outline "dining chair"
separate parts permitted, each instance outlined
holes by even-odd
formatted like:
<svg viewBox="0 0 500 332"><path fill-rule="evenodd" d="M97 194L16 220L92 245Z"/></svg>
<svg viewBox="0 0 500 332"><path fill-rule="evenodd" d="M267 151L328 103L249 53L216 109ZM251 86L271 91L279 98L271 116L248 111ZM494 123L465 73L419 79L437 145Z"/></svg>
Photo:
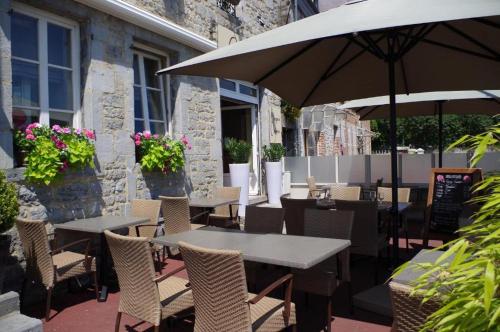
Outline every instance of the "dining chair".
<svg viewBox="0 0 500 332"><path fill-rule="evenodd" d="M194 332L215 331L222 332L245 331L280 331L292 326L295 332L296 319L295 306L291 300L293 276L289 274L277 280L257 295L248 293L242 255L240 252L231 250L218 250L199 247L183 242L179 242L179 247L185 263L192 289L195 309L195 319ZM266 296L272 291L282 285L286 285L284 301Z"/></svg>
<svg viewBox="0 0 500 332"><path fill-rule="evenodd" d="M282 234L283 230L284 221L285 209L281 208L266 207L252 206L246 206L245 219L244 228L245 232L254 233L260 233L264 234L267 233Z"/></svg>
<svg viewBox="0 0 500 332"><path fill-rule="evenodd" d="M337 200L335 199L346 200L358 200L360 199L361 191L361 187L357 186L334 186L332 185L329 192L330 196L330 199Z"/></svg>
<svg viewBox="0 0 500 332"><path fill-rule="evenodd" d="M385 248L388 249L389 245L387 237L387 232L382 229L379 230L378 219L378 203L375 201L365 201L361 200L357 201L337 200L334 202L338 211L354 211L354 219L352 229L351 247L350 252L354 254L369 256L374 258L374 275L375 283L378 283L378 266L380 255L380 251Z"/></svg>
<svg viewBox="0 0 500 332"><path fill-rule="evenodd" d="M329 332L331 328L332 316L332 296L337 287L342 283L346 283L348 288L348 300L351 308L352 294L350 268L350 262L349 247L335 256L329 258L311 268L305 270L299 269L293 269L292 272L294 276L294 290L298 290L310 294L314 294L327 297L326 324L326 331ZM330 238L351 240L354 217L354 211L306 209L305 214L305 236ZM340 262L340 272L338 268Z"/></svg>
<svg viewBox="0 0 500 332"><path fill-rule="evenodd" d="M184 265L165 275L156 276L148 238L142 237L129 237L116 234L106 230L105 234L117 275L120 289L120 297L114 332L119 332L121 317L123 313L142 321L146 321L154 326L154 331L158 332L162 320L185 311L193 307L192 293L187 285L188 281L173 275L184 269Z"/></svg>
<svg viewBox="0 0 500 332"><path fill-rule="evenodd" d="M294 199L283 197L281 197L281 204L285 211L285 217L286 234L291 235L304 235L304 213L305 209L310 208L316 208L316 199Z"/></svg>
<svg viewBox="0 0 500 332"><path fill-rule="evenodd" d="M412 294L413 287L392 281L389 283L391 302L392 302L393 322L392 332L414 332L421 331L423 325L429 316L437 311L442 306L436 299L432 298L424 303L422 303L422 297L417 295Z"/></svg>
<svg viewBox="0 0 500 332"><path fill-rule="evenodd" d="M188 197L178 197L158 196L162 203L161 204L161 208L164 221L163 228L165 234L174 234L200 228L206 225L193 223L191 222L201 217L203 213L197 215L193 217L190 216L189 203Z"/></svg>
<svg viewBox="0 0 500 332"><path fill-rule="evenodd" d="M321 195L326 196L327 190L326 188L318 188L316 182L314 175L306 178L306 183L307 181L309 191L308 196L308 198L321 198Z"/></svg>
<svg viewBox="0 0 500 332"><path fill-rule="evenodd" d="M52 250L50 246L44 222L40 220L30 220L17 218L16 225L23 247L26 260L26 278L23 283L23 287L21 298L24 299L27 283L41 283L45 288L47 292L45 318L48 322L50 318L51 299L53 289L57 283L71 278L86 275L92 275L94 280L96 299L99 297L95 258L89 255L90 245L90 239L87 238L72 242ZM83 254L71 251L65 251L69 248L83 245L87 244Z"/></svg>
<svg viewBox="0 0 500 332"><path fill-rule="evenodd" d="M229 228L239 228L239 224L237 220L238 216L238 203L234 203L215 207L214 212L209 215L209 225L220 227ZM241 189L240 187L221 187L215 189L214 197L232 200L239 201Z"/></svg>
<svg viewBox="0 0 500 332"><path fill-rule="evenodd" d="M130 226L128 235L133 237L138 236L147 237L145 238L151 239L157 236L157 230L158 230L160 214L162 202L161 200L145 199L135 199L131 201L131 215L135 217L144 217L149 219L148 222L140 225ZM153 256L156 256L157 262L157 268L159 272L161 269L161 264L165 259L165 252L164 247L158 245L152 244L151 248ZM163 251L163 260L159 257Z"/></svg>
<svg viewBox="0 0 500 332"><path fill-rule="evenodd" d="M409 243L408 224L408 220L406 215L403 211L400 216L401 220L401 223L405 237L406 245L406 251L409 252ZM382 202L392 202L392 188L388 187L377 187L377 193L382 195ZM398 202L407 203L410 201L411 188L398 188Z"/></svg>

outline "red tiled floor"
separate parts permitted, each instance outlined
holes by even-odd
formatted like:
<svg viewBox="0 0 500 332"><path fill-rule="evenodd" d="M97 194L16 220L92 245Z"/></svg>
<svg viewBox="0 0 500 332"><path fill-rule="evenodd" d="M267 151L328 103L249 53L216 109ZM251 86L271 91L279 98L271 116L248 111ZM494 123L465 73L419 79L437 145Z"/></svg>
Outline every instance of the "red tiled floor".
<svg viewBox="0 0 500 332"><path fill-rule="evenodd" d="M50 322L44 322L44 332L61 332L65 331L76 332L101 332L113 331L119 298L119 292L109 294L107 302L101 303L96 302L93 290L84 290L75 294L60 292L54 296ZM342 332L390 332L391 319L357 310L351 315L347 307L347 292L339 288L338 293L334 295L333 307L335 319L332 325L332 330ZM353 279L353 291L356 293L373 286L372 266L370 262L360 261L354 263L352 271ZM151 331L149 324L140 322L123 314L120 331ZM39 304L31 306L26 313L34 317L43 317L44 303L44 297ZM174 331L192 331L192 322L177 322ZM163 273L168 272L180 266L182 262L169 259ZM312 309L322 315L324 308L321 304L312 305ZM187 279L187 273L183 271L177 275ZM419 241L411 240L415 247L419 247ZM382 281L389 275L386 271L380 279ZM406 255L405 250L401 249L401 255ZM404 240L400 243L404 249ZM439 243L431 243L436 245Z"/></svg>

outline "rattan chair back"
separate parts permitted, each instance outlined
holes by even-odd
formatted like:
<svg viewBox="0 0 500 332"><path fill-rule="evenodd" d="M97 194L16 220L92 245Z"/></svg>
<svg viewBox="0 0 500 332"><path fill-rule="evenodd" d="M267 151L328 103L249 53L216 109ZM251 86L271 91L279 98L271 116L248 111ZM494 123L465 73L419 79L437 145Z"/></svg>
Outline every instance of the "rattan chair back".
<svg viewBox="0 0 500 332"><path fill-rule="evenodd" d="M342 211L354 211L354 219L352 227L351 246L351 253L366 255L377 257L378 255L378 243L379 239L378 228L378 211L377 202L371 201L354 201L336 200L335 203L337 210Z"/></svg>
<svg viewBox="0 0 500 332"><path fill-rule="evenodd" d="M420 331L428 316L437 311L441 306L436 300L432 299L422 304L422 297L417 295L411 296L412 287L408 286L393 281L389 283L391 298L394 321L392 332L415 332Z"/></svg>
<svg viewBox="0 0 500 332"><path fill-rule="evenodd" d="M377 193L382 195L382 201L385 202L392 202L392 188L388 187L378 187L377 189ZM411 188L398 188L398 202L409 203L410 199Z"/></svg>
<svg viewBox="0 0 500 332"><path fill-rule="evenodd" d="M305 219L304 234L305 236L318 237L333 238L351 240L352 234L352 229L354 218L354 212L352 211L326 210L312 209L305 209Z"/></svg>
<svg viewBox="0 0 500 332"><path fill-rule="evenodd" d="M285 211L285 217L286 233L290 235L304 235L304 213L305 209L312 208L316 208L316 199L292 199L284 197L281 197L281 204Z"/></svg>
<svg viewBox="0 0 500 332"><path fill-rule="evenodd" d="M131 201L131 215L135 217L144 217L149 219L149 222L144 224L151 225L158 225L159 221L159 218L162 202L161 200L155 200L135 199ZM151 238L155 237L156 233L156 229L153 227L143 227L141 230L140 236ZM134 225L129 228L129 236L137 236L136 229Z"/></svg>
<svg viewBox="0 0 500 332"><path fill-rule="evenodd" d="M316 196L314 192L317 188L317 186L316 181L314 176L309 176L311 177L307 177L306 180L308 187L309 191L308 196L308 198L312 198Z"/></svg>
<svg viewBox="0 0 500 332"><path fill-rule="evenodd" d="M272 233L277 234L281 234L283 230L284 218L285 210L281 208L263 207L253 206L247 206L245 214L245 227L244 225L245 232L254 233L259 233L266 234Z"/></svg>
<svg viewBox="0 0 500 332"><path fill-rule="evenodd" d="M132 316L140 320L143 320L155 325L159 325L161 317L160 299L158 289L154 280L155 276L155 271L149 241L144 237L131 237L119 235L106 230L105 234L118 278L120 290L120 299L118 311Z"/></svg>
<svg viewBox="0 0 500 332"><path fill-rule="evenodd" d="M188 197L175 197L159 196L162 202L161 205L162 214L164 219L164 230L165 234L174 234L191 230L190 222L190 218L189 201Z"/></svg>
<svg viewBox="0 0 500 332"><path fill-rule="evenodd" d="M215 197L239 201L241 189L240 187L219 187L221 188L216 188L215 193ZM235 217L237 216L238 208L237 202L236 204L219 206L215 208L214 214L221 216L225 216L230 217L230 213L229 209L232 208L232 216Z"/></svg>
<svg viewBox="0 0 500 332"><path fill-rule="evenodd" d="M357 186L348 187L346 186L331 186L330 189L329 194L330 192L330 198L335 200L339 199L340 200L358 200L360 199L361 191L361 187Z"/></svg>
<svg viewBox="0 0 500 332"><path fill-rule="evenodd" d="M192 290L196 316L194 330L195 332L216 331L220 332L245 331L251 331L251 319L249 306L246 302L248 298L245 273L241 252L228 250L216 250L203 248L191 245L184 242L179 242L180 250L186 266Z"/></svg>
<svg viewBox="0 0 500 332"><path fill-rule="evenodd" d="M48 288L53 287L55 280L55 276L53 260L50 254L50 247L44 222L41 220L29 220L20 218L16 218L16 226L23 246L26 263L26 275L30 280L42 282L44 286Z"/></svg>

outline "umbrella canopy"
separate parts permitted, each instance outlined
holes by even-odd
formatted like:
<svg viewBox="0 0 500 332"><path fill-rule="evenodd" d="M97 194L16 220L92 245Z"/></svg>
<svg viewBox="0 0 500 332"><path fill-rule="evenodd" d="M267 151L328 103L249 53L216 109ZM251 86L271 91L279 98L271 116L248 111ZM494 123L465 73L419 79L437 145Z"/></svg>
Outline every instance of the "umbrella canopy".
<svg viewBox="0 0 500 332"><path fill-rule="evenodd" d="M387 56L391 47L398 61L395 70L395 89L398 94L413 92L457 90L494 89L500 87L500 0L366 0L346 4L331 10L267 32L192 59L160 71L164 73L220 77L243 80L266 87L288 101L298 106L307 106L369 97L386 95L389 82L387 71ZM393 40L389 43L387 33L392 33Z"/></svg>
<svg viewBox="0 0 500 332"><path fill-rule="evenodd" d="M436 104L442 102L443 106L442 110L444 114L482 114L491 116L500 114L500 90L490 90L486 91L453 91L433 92L417 93L406 95L396 95L397 111L397 117L429 116L438 115L439 110ZM389 100L389 96L382 96L348 101L339 106L338 109L351 109L357 112L360 116L360 120L368 120L388 118L390 113Z"/></svg>

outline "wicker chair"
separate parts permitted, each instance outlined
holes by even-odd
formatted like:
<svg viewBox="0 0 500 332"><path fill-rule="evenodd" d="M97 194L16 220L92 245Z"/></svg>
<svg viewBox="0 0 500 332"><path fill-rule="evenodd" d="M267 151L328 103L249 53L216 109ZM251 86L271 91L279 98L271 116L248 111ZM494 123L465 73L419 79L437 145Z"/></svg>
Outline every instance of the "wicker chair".
<svg viewBox="0 0 500 332"><path fill-rule="evenodd" d="M159 219L161 208L161 200L153 200L135 199L131 201L131 215L137 217L145 217L149 218L149 222L141 225L134 226L130 226L128 235L133 237L140 236L150 239L154 238L157 234L157 230L159 223ZM164 247L157 245L151 245L152 254L156 256L157 262L157 267L160 272L162 260L159 255L163 250L163 262L165 258Z"/></svg>
<svg viewBox="0 0 500 332"><path fill-rule="evenodd" d="M428 316L437 311L440 307L439 303L435 300L432 299L423 304L421 303L422 299L420 296L410 296L412 288L409 286L392 281L389 284L394 319L392 331L395 332L416 332L420 331Z"/></svg>
<svg viewBox="0 0 500 332"><path fill-rule="evenodd" d="M377 187L377 193L382 195L382 201L387 202L392 202L392 188L388 187ZM410 199L411 188L398 188L398 202L409 203ZM403 227L403 231L405 235L406 245L406 250L409 251L409 243L408 224L406 216L403 212L400 216L401 218L401 223Z"/></svg>
<svg viewBox="0 0 500 332"><path fill-rule="evenodd" d="M285 211L285 217L286 233L289 235L304 235L304 213L305 209L310 208L316 208L316 199L293 199L281 197L281 204Z"/></svg>
<svg viewBox="0 0 500 332"><path fill-rule="evenodd" d="M89 256L90 244L90 239L82 239L65 245L53 250L50 247L44 222L40 220L29 220L18 218L16 222L17 229L22 242L26 260L26 279L23 284L23 294L28 282L41 282L47 291L46 309L45 316L47 322L50 318L50 312L52 291L56 283L66 280L70 278L90 274L94 277L96 300L99 296L96 269L96 263L94 257ZM64 250L77 245L81 246L86 243L86 248L84 254Z"/></svg>
<svg viewBox="0 0 500 332"><path fill-rule="evenodd" d="M206 225L201 224L191 224L192 221L202 216L203 214L196 215L191 219L189 207L189 199L186 197L176 197L158 196L162 202L161 208L164 221L164 225L163 229L165 234L174 234L200 228Z"/></svg>
<svg viewBox="0 0 500 332"><path fill-rule="evenodd" d="M334 200L358 200L360 199L361 191L361 187L357 186L350 187L344 186L331 186L329 193L330 193L330 198Z"/></svg>
<svg viewBox="0 0 500 332"><path fill-rule="evenodd" d="M116 321L115 331L118 332L122 313L125 313L137 319L151 323L154 327L155 332L159 331L161 320L178 314L193 307L192 293L187 285L187 280L173 276L185 267L181 267L163 276L156 277L148 239L144 237L130 237L118 235L106 230L105 234L117 274L120 290L120 299Z"/></svg>
<svg viewBox="0 0 500 332"><path fill-rule="evenodd" d="M349 249L346 249L339 254L328 259L307 270L302 270L296 269L292 270L294 277L294 290L320 295L328 298L326 316L326 332L330 331L332 318L332 297L335 290L341 282L347 283L349 294L349 303L351 303L351 286ZM350 211L307 209L305 212L305 235L315 237L324 237L351 240L354 216L354 212ZM340 261L341 267L339 272L337 267Z"/></svg>
<svg viewBox="0 0 500 332"><path fill-rule="evenodd" d="M242 256L240 252L229 250L214 250L193 246L183 242L179 242L180 250L184 259L193 293L195 308L195 332L216 331L220 332L247 331L279 331L296 324L295 305L291 302L292 280L292 275L288 274L275 282L257 295L248 293L247 288ZM286 282L285 301L265 296L270 292Z"/></svg>
<svg viewBox="0 0 500 332"><path fill-rule="evenodd" d="M306 181L309 189L308 198L320 198L322 194L323 196L324 197L325 197L328 190L325 188L318 188L316 184L316 182L314 176L306 177Z"/></svg>
<svg viewBox="0 0 500 332"><path fill-rule="evenodd" d="M228 205L220 206L216 207L214 213L209 214L209 224L213 226L228 228L239 228L239 225L237 221L238 211L238 204L230 204ZM239 187L220 187L215 190L215 197L233 200L239 200L240 196L241 188Z"/></svg>
<svg viewBox="0 0 500 332"><path fill-rule="evenodd" d="M245 232L254 233L261 233L263 234L268 233L281 234L283 230L284 218L285 210L282 208L260 207L254 206L247 206L245 214L245 224L244 228Z"/></svg>
<svg viewBox="0 0 500 332"><path fill-rule="evenodd" d="M378 281L378 269L380 253L381 249L388 248L388 242L386 232L382 230L379 233L378 220L378 211L377 202L369 201L352 201L336 200L335 202L337 210L344 211L354 211L354 220L352 228L352 236L350 253L369 256L374 258L374 277L376 284Z"/></svg>

